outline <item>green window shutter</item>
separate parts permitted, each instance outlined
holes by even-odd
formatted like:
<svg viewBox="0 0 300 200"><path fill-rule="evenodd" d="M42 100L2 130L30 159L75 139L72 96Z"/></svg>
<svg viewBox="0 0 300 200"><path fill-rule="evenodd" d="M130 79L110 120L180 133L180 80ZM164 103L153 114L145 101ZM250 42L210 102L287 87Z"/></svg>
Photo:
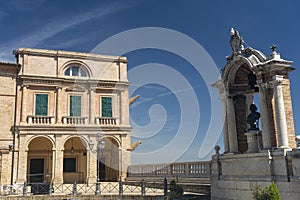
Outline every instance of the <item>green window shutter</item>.
<svg viewBox="0 0 300 200"><path fill-rule="evenodd" d="M48 114L48 94L36 94L35 97L36 99L35 104L36 102L35 109L35 115L38 116L47 116Z"/></svg>
<svg viewBox="0 0 300 200"><path fill-rule="evenodd" d="M81 96L70 96L70 116L81 116Z"/></svg>
<svg viewBox="0 0 300 200"><path fill-rule="evenodd" d="M112 98L110 97L102 97L102 117L112 117Z"/></svg>

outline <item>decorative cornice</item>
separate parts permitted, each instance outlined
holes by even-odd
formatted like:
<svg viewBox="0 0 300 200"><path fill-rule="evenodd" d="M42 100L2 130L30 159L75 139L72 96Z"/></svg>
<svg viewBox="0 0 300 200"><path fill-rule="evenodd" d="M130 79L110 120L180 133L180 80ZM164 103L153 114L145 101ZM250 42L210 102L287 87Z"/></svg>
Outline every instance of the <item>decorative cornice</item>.
<svg viewBox="0 0 300 200"><path fill-rule="evenodd" d="M16 52L15 50L16 55L20 54L22 55L26 54L27 55L46 56L55 58L60 57L71 58L76 59L80 59L93 60L109 62L118 62L127 63L127 58L122 56L113 56L97 54L80 52L65 51L59 50L47 50L41 49L23 48L19 48Z"/></svg>
<svg viewBox="0 0 300 200"><path fill-rule="evenodd" d="M57 87L62 87L63 85L68 86L74 85L79 86L87 86L87 85L91 86L95 89L110 89L127 88L130 84L130 82L118 81L108 81L104 80L88 79L69 79L57 77L53 77L33 76L29 76L21 75L23 76L19 76L19 80L23 80L22 81L23 86L24 84L32 86L45 86L52 87L50 86Z"/></svg>
<svg viewBox="0 0 300 200"><path fill-rule="evenodd" d="M47 135L51 134L62 135L77 132L81 134L87 134L97 131L95 132L102 130L108 132L118 132L118 134L122 134L122 132L132 131L132 127L128 126L110 126L90 125L76 125L78 126L72 125L50 125L52 126L46 125L22 125L17 127L20 135L25 135L29 134L36 135L43 135L43 133L47 134Z"/></svg>

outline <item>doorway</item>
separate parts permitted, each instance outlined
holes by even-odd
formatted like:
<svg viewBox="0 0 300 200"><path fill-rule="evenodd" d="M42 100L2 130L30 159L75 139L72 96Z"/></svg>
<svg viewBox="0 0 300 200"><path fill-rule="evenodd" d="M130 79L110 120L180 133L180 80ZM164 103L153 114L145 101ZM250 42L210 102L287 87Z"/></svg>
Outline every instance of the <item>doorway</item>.
<svg viewBox="0 0 300 200"><path fill-rule="evenodd" d="M44 159L42 158L34 158L30 159L30 175L29 173L30 179L30 183L42 183L44 180Z"/></svg>

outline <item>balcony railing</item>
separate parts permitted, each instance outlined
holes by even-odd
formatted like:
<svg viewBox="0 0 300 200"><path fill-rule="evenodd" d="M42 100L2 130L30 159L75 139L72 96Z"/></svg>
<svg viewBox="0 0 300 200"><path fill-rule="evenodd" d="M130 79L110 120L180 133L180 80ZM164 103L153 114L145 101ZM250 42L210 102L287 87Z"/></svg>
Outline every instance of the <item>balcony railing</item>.
<svg viewBox="0 0 300 200"><path fill-rule="evenodd" d="M68 116L66 117L62 117L62 123L65 124L83 125L88 124L88 118L86 117L78 117Z"/></svg>
<svg viewBox="0 0 300 200"><path fill-rule="evenodd" d="M119 120L117 118L105 117L96 117L95 120L95 124L100 125L117 125L119 124Z"/></svg>
<svg viewBox="0 0 300 200"><path fill-rule="evenodd" d="M52 116L28 116L27 119L27 123L32 124L54 124L55 122L55 118Z"/></svg>

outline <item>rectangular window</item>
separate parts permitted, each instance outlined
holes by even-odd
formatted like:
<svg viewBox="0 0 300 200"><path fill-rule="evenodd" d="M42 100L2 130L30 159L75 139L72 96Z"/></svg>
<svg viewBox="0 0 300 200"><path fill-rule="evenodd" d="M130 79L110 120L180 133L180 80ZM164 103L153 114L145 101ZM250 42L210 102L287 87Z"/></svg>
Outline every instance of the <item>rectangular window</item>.
<svg viewBox="0 0 300 200"><path fill-rule="evenodd" d="M70 116L81 116L81 96L70 96Z"/></svg>
<svg viewBox="0 0 300 200"><path fill-rule="evenodd" d="M76 172L76 158L64 158L63 163L63 172Z"/></svg>
<svg viewBox="0 0 300 200"><path fill-rule="evenodd" d="M35 97L35 115L38 116L47 116L48 114L48 94L36 94Z"/></svg>
<svg viewBox="0 0 300 200"><path fill-rule="evenodd" d="M110 97L103 97L101 98L102 112L102 117L112 117L112 98Z"/></svg>

